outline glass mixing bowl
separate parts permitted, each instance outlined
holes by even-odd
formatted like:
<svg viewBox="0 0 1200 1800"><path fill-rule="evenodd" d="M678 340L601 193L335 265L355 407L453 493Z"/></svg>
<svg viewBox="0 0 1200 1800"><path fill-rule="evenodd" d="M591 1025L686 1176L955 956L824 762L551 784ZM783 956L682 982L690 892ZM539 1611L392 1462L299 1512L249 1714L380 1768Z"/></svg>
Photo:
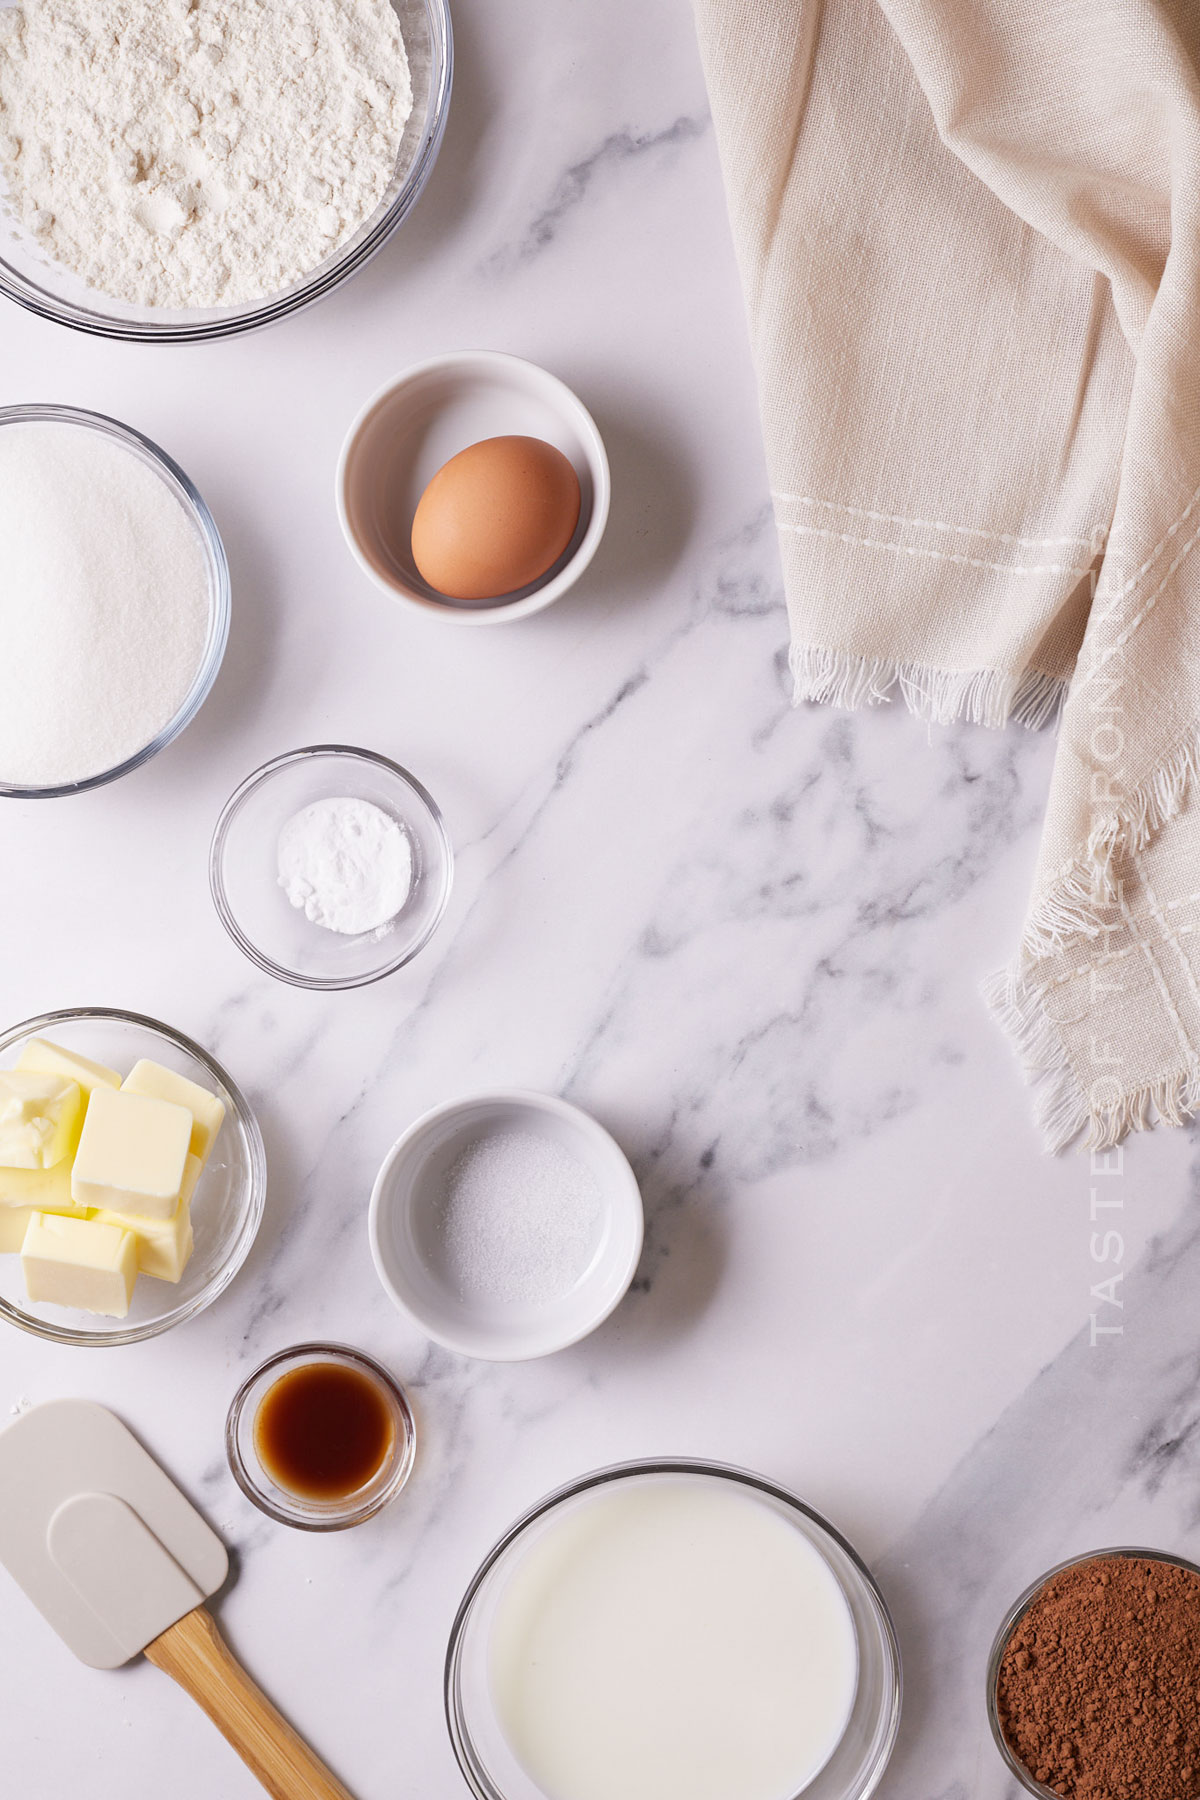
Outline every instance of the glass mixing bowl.
<svg viewBox="0 0 1200 1800"><path fill-rule="evenodd" d="M445 1670L445 1705L451 1741L463 1775L476 1800L552 1800L521 1765L508 1744L493 1700L489 1675L490 1627L509 1572L546 1526L604 1485L649 1482L681 1474L741 1485L780 1510L820 1554L840 1588L853 1621L858 1653L857 1688L844 1732L830 1758L803 1789L803 1800L864 1800L879 1784L895 1742L901 1712L901 1672L898 1645L887 1607L872 1575L846 1540L815 1511L786 1490L749 1471L701 1460L667 1459L626 1463L599 1470L551 1494L511 1527L489 1553L469 1585L452 1627Z"/></svg>
<svg viewBox="0 0 1200 1800"><path fill-rule="evenodd" d="M50 260L32 237L3 209L3 194L0 188L0 292L41 316L103 337L162 342L188 342L234 335L277 320L326 295L365 264L411 212L434 166L444 131L452 83L452 34L447 0L391 0L401 24L409 59L414 105L403 136L392 181L378 208L351 237L295 286L261 300L223 308L172 309L132 305L96 291Z"/></svg>
<svg viewBox="0 0 1200 1800"><path fill-rule="evenodd" d="M63 1344L91 1347L129 1344L155 1336L203 1311L224 1291L244 1263L262 1219L266 1188L266 1161L260 1130L246 1099L218 1063L189 1038L150 1018L102 1007L52 1012L27 1020L0 1035L0 1066L12 1066L28 1038L42 1037L125 1074L143 1057L157 1061L219 1095L227 1108L221 1129L191 1201L195 1248L178 1284L139 1274L128 1315L120 1320L27 1300L18 1254L0 1254L0 1317L38 1336Z"/></svg>
<svg viewBox="0 0 1200 1800"><path fill-rule="evenodd" d="M179 735L198 713L216 680L227 644L231 613L230 579L224 547L206 503L182 469L157 445L129 426L107 416L69 407L49 404L24 404L0 409L0 426L69 425L115 440L157 474L189 518L197 534L208 574L209 616L206 641L190 688L176 713L150 742L113 768L71 783L39 786L0 783L0 798L51 798L80 793L114 781L141 766Z"/></svg>

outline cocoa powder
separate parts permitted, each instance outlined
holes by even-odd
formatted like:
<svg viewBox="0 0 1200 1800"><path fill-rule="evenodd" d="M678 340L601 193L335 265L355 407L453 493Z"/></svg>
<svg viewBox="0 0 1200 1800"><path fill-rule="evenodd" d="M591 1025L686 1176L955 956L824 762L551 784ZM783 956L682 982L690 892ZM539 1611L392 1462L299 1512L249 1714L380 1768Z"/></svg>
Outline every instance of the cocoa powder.
<svg viewBox="0 0 1200 1800"><path fill-rule="evenodd" d="M1200 1576L1183 1567L1131 1556L1103 1556L1070 1566L1046 1581L1012 1632L998 1671L996 1698L1000 1724L1012 1752L1043 1786L1069 1800L1200 1800Z"/></svg>

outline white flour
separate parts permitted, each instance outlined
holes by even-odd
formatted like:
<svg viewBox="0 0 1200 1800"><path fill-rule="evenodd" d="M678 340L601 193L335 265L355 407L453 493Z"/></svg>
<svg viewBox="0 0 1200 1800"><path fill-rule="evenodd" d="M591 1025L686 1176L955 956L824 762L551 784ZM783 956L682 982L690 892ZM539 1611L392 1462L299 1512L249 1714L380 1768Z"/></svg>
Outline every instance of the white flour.
<svg viewBox="0 0 1200 1800"><path fill-rule="evenodd" d="M329 798L315 802L289 818L278 840L278 879L292 905L303 910L313 923L342 934L353 935L381 930L400 912L411 890L413 865L411 845L407 834L389 814L369 802L353 798Z"/></svg>
<svg viewBox="0 0 1200 1800"><path fill-rule="evenodd" d="M160 477L119 444L70 424L13 424L0 430L0 782L32 786L63 785L109 771L144 747L174 717L190 688L203 654L209 619L208 571L196 528Z"/></svg>
<svg viewBox="0 0 1200 1800"><path fill-rule="evenodd" d="M0 173L10 207L50 255L95 288L134 304L183 308L224 305L267 297L296 283L324 260L370 216L387 191L413 98L398 18L387 0L25 0L0 12Z"/></svg>

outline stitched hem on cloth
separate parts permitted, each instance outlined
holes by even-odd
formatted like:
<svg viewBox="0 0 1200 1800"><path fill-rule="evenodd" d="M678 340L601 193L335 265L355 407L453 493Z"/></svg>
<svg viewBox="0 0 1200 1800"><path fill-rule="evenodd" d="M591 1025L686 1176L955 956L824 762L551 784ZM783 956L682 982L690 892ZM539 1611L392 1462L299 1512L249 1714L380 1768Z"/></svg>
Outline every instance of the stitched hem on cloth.
<svg viewBox="0 0 1200 1800"><path fill-rule="evenodd" d="M1057 719L1068 686L1064 680L1033 669L1011 675L998 670L956 671L882 658L868 658L819 646L794 644L789 655L796 703L811 701L853 710L886 702L896 688L910 712L929 723L948 724L963 719L994 729L1012 720L1036 730Z"/></svg>
<svg viewBox="0 0 1200 1800"><path fill-rule="evenodd" d="M1048 1151L1058 1153L1086 1130L1084 1149L1098 1151L1111 1150L1131 1132L1149 1129L1156 1121L1178 1126L1200 1109L1200 1075L1186 1068L1133 1088L1110 1105L1090 1106L1051 1020L1047 1019L1042 1001L1043 990L1031 985L1016 968L997 972L981 985L983 998L1010 1039L1026 1078L1034 1085L1034 1113Z"/></svg>

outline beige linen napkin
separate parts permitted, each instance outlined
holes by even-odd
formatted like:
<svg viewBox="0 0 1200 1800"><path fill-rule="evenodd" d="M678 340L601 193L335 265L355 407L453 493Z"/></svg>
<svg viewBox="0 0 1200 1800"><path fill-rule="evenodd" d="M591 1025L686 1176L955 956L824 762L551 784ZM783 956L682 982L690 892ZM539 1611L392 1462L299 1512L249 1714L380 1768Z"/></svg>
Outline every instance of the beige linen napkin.
<svg viewBox="0 0 1200 1800"><path fill-rule="evenodd" d="M1106 1147L1157 1116L1175 1123L1200 1103L1200 31L1198 0L694 0L752 333L790 618L796 697L857 708L897 692L922 718L1036 725L1063 711L1049 807L1026 928L1011 966L987 992L1039 1083L1039 1115L1052 1149L1087 1129L1090 1144Z"/></svg>

